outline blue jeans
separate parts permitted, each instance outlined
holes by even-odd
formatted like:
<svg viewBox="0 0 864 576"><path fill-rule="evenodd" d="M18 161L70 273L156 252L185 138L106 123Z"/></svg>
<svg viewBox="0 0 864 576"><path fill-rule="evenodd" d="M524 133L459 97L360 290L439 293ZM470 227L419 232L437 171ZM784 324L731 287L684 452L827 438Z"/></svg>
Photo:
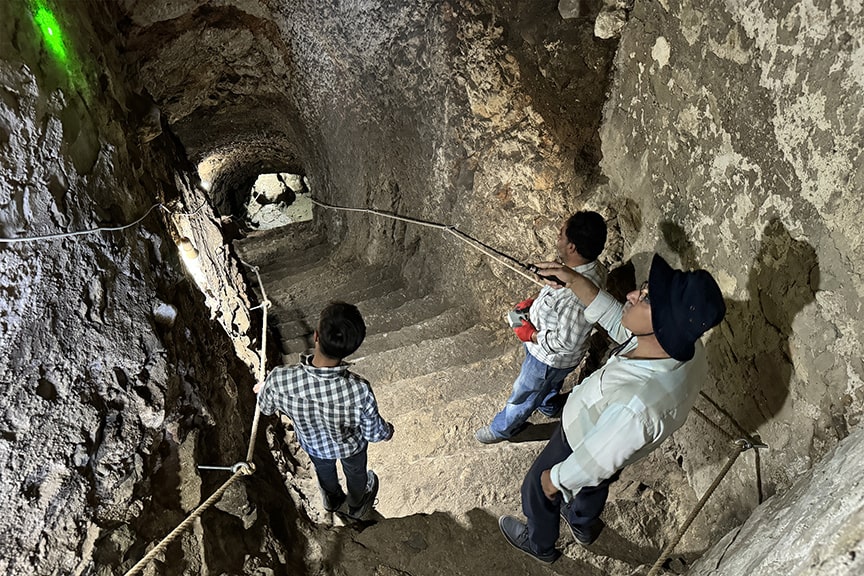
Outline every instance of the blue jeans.
<svg viewBox="0 0 864 576"><path fill-rule="evenodd" d="M342 468L346 478L346 484L348 492L347 503L349 507L358 507L365 495L367 483L367 453L368 445L358 453L348 457L341 458ZM339 502L345 495L340 485L336 467L336 459L325 459L316 457L309 454L310 458L315 468L319 484L322 490L332 502Z"/></svg>
<svg viewBox="0 0 864 576"><path fill-rule="evenodd" d="M565 368L553 368L536 359L528 352L526 346L526 356L523 362L520 373L513 385L513 390L504 408L495 416L490 425L490 429L498 438L508 438L517 432L528 419L534 410L539 408L543 411L551 414L556 412L559 407L551 402L557 395L565 378L575 367Z"/></svg>
<svg viewBox="0 0 864 576"><path fill-rule="evenodd" d="M559 425L545 448L538 456L526 475L521 490L523 512L527 519L529 544L534 552L541 555L551 553L559 536L559 514L563 514L568 522L579 531L587 535L594 535L601 525L599 519L607 499L609 487L619 476L618 471L610 478L602 481L595 487L584 487L572 497L569 503L563 504L563 498L559 492L554 500L548 499L542 489L541 478L542 472L563 461L572 454L572 449L566 439L563 428Z"/></svg>

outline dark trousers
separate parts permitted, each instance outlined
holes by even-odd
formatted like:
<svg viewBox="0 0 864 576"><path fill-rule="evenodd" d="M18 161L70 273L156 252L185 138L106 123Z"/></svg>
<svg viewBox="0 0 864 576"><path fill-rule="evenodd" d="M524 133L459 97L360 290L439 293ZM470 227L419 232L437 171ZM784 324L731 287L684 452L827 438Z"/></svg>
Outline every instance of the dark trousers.
<svg viewBox="0 0 864 576"><path fill-rule="evenodd" d="M559 425L545 448L538 456L524 479L521 490L523 514L527 517L529 541L533 551L541 555L551 553L559 536L559 515L562 510L569 523L583 533L588 534L597 529L600 515L608 498L608 486L618 478L618 473L594 487L584 487L565 505L559 492L553 501L546 497L541 485L541 473L569 457L573 453L564 435L563 428Z"/></svg>
<svg viewBox="0 0 864 576"><path fill-rule="evenodd" d="M345 458L341 458L342 468L345 475L348 494L347 503L349 507L357 507L365 496L367 481L367 446L356 454ZM333 502L340 500L345 495L339 483L336 465L336 459L325 459L316 457L309 454L315 468L320 487Z"/></svg>

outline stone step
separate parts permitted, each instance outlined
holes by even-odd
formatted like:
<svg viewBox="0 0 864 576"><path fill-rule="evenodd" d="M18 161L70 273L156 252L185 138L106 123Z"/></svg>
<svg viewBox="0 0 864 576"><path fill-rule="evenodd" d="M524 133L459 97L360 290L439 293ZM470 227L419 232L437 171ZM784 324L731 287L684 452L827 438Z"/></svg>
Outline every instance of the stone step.
<svg viewBox="0 0 864 576"><path fill-rule="evenodd" d="M439 317L449 309L441 297L429 296L407 301L407 290L403 288L374 298L357 303L367 327L367 335L364 347L378 335L383 336L416 324L421 324ZM270 323L276 327L281 337L288 340L300 337L310 337L315 328L315 318L298 318L300 310L275 307L270 312ZM369 306L367 302L391 302L391 307L387 310ZM471 315L471 310L461 310L459 317L468 319ZM452 334L474 323L465 320L459 329L451 330ZM369 308L374 309L370 314Z"/></svg>
<svg viewBox="0 0 864 576"><path fill-rule="evenodd" d="M417 342L380 352L362 356L362 347L353 360L354 366L352 370L372 381L382 385L404 379L413 378L442 370L448 367L472 363L501 356L513 345L511 332L500 327L495 328L485 325L475 325L456 335Z"/></svg>
<svg viewBox="0 0 864 576"><path fill-rule="evenodd" d="M390 442L369 445L369 467L375 471L381 481L376 510L385 517L397 517L421 513L446 512L460 517L473 507L481 507L494 515L507 514L520 515L520 485L530 464L546 444L542 441L481 445L473 441L473 429L463 430L454 425L452 434L459 436L470 436L474 445L447 454L402 458L396 435ZM413 474L410 484L404 480L407 469L424 470L422 474ZM396 434L406 435L406 431L397 429ZM400 453L399 459L386 452ZM426 431L418 428L415 432L421 435ZM466 497L474 505L466 507Z"/></svg>
<svg viewBox="0 0 864 576"><path fill-rule="evenodd" d="M480 394L488 394L493 400L494 408L487 414L490 418L503 406L512 388L513 382L518 374L524 354L520 345L514 338L511 348L498 357L467 364L458 365L417 377L384 384L371 381L382 415L389 419L415 411L418 406L423 407L446 404L446 402L468 398Z"/></svg>
<svg viewBox="0 0 864 576"><path fill-rule="evenodd" d="M401 288L375 298L358 302L357 305L364 317L367 327L367 335L376 334L395 331L410 325L439 315L452 306L442 297L434 294L420 295L414 294L412 290L406 287Z"/></svg>
<svg viewBox="0 0 864 576"><path fill-rule="evenodd" d="M369 266L337 266L327 264L317 266L302 274L287 276L280 283L265 279L265 288L273 305L271 311L280 321L305 319L314 325L321 310L330 300L339 300L354 303L382 296L402 287L402 281L395 271Z"/></svg>
<svg viewBox="0 0 864 576"><path fill-rule="evenodd" d="M253 231L245 238L234 240L233 245L242 259L251 264L261 266L278 259L284 254L295 253L299 255L304 254L313 247L321 245L327 247L326 238L322 236L313 222L305 222L270 230Z"/></svg>
<svg viewBox="0 0 864 576"><path fill-rule="evenodd" d="M473 311L465 307L439 309L443 307L443 303L433 307L421 306L404 307L396 310L391 316L392 322L386 323L395 327L395 329L377 333L367 337L355 356L367 356L406 346L431 340L455 335L469 328L475 324Z"/></svg>
<svg viewBox="0 0 864 576"><path fill-rule="evenodd" d="M327 243L320 243L311 246L301 251L292 251L272 254L258 264L261 275L266 287L270 282L277 282L281 279L293 275L300 275L317 267L330 263L331 259L332 248Z"/></svg>

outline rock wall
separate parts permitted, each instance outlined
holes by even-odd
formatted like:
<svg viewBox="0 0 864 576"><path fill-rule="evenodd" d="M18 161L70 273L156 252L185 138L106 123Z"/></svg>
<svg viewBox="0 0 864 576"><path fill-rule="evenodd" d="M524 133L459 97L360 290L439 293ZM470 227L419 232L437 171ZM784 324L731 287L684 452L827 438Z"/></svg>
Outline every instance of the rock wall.
<svg viewBox="0 0 864 576"><path fill-rule="evenodd" d="M796 481L790 489L761 506L742 526L727 535L692 566L690 576L732 576L736 575L769 576L778 574L851 576L864 573L864 492L861 479L864 475L864 430L858 429L843 440L809 473Z"/></svg>
<svg viewBox="0 0 864 576"><path fill-rule="evenodd" d="M861 66L864 15L860 2L683 2L664 0L636 3L616 54L613 85L604 111L602 172L610 181L596 191L599 197L630 204L632 227L624 236L624 258L633 260L639 277L645 274L651 251L657 250L686 267L702 266L714 272L727 298L728 318L706 340L712 375L704 390L729 414L725 416L704 402L701 408L733 434L738 434L733 421L771 446L761 453L762 495L783 491L860 423L864 399L860 350L864 328L861 313L860 203L864 178L861 136L864 71ZM693 416L674 445L697 493L704 492L728 454L724 437ZM708 515L722 532L746 518L759 499L753 456L737 464L709 508Z"/></svg>
<svg viewBox="0 0 864 576"><path fill-rule="evenodd" d="M55 3L14 0L0 4L0 238L20 238L126 224L144 216L140 223L125 230L25 243L0 243L0 471L0 570L5 574L110 574L125 571L225 479L225 473L198 473L195 464L228 465L245 458L254 381L222 326L212 319L204 299L180 263L176 241L184 234L160 207L147 212L160 201L174 210L191 211L197 206L188 163L145 95L135 92L117 50L116 13L95 3ZM213 510L155 562L161 574L200 573L206 568L235 573L258 564L278 564L301 571L305 538L294 525L296 515L280 478L274 477L267 459L248 494L242 481L231 491L226 512ZM248 529L256 542L223 549L224 534ZM210 286L216 299L237 290L222 270L222 279ZM213 228L212 213L207 205L197 215ZM60 40L63 50L49 48Z"/></svg>
<svg viewBox="0 0 864 576"><path fill-rule="evenodd" d="M560 218L585 204L582 195L595 175L599 152L597 129L614 42L596 40L591 20L562 21L555 7L525 2L423 2L410 4L374 1L340 5L320 1L208 3L190 0L165 6L126 2L130 59L196 162L211 159L221 175L214 193L223 210L234 210L228 199L262 171L290 170L308 175L311 190L322 200L355 207L371 207L455 226L525 260L551 255ZM531 285L436 231L363 215L318 210L315 214L347 258L359 257L374 262L406 263L405 275L419 283L442 285L452 294L480 300L500 313L503 298L518 300ZM463 281L465 269L471 272L471 289Z"/></svg>

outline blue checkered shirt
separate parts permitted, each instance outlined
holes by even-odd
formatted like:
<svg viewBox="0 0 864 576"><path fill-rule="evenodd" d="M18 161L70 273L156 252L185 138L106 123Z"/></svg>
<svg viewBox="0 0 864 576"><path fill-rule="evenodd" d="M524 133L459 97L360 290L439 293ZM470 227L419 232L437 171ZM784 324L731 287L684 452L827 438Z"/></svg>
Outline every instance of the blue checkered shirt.
<svg viewBox="0 0 864 576"><path fill-rule="evenodd" d="M269 374L258 397L258 404L263 414L283 413L292 420L301 447L311 456L330 459L344 458L358 453L367 446L368 442L387 440L392 437L393 429L379 414L376 399L368 381L349 371L346 364L333 367L315 368L311 363L311 355L301 357L301 364L277 367Z"/></svg>

